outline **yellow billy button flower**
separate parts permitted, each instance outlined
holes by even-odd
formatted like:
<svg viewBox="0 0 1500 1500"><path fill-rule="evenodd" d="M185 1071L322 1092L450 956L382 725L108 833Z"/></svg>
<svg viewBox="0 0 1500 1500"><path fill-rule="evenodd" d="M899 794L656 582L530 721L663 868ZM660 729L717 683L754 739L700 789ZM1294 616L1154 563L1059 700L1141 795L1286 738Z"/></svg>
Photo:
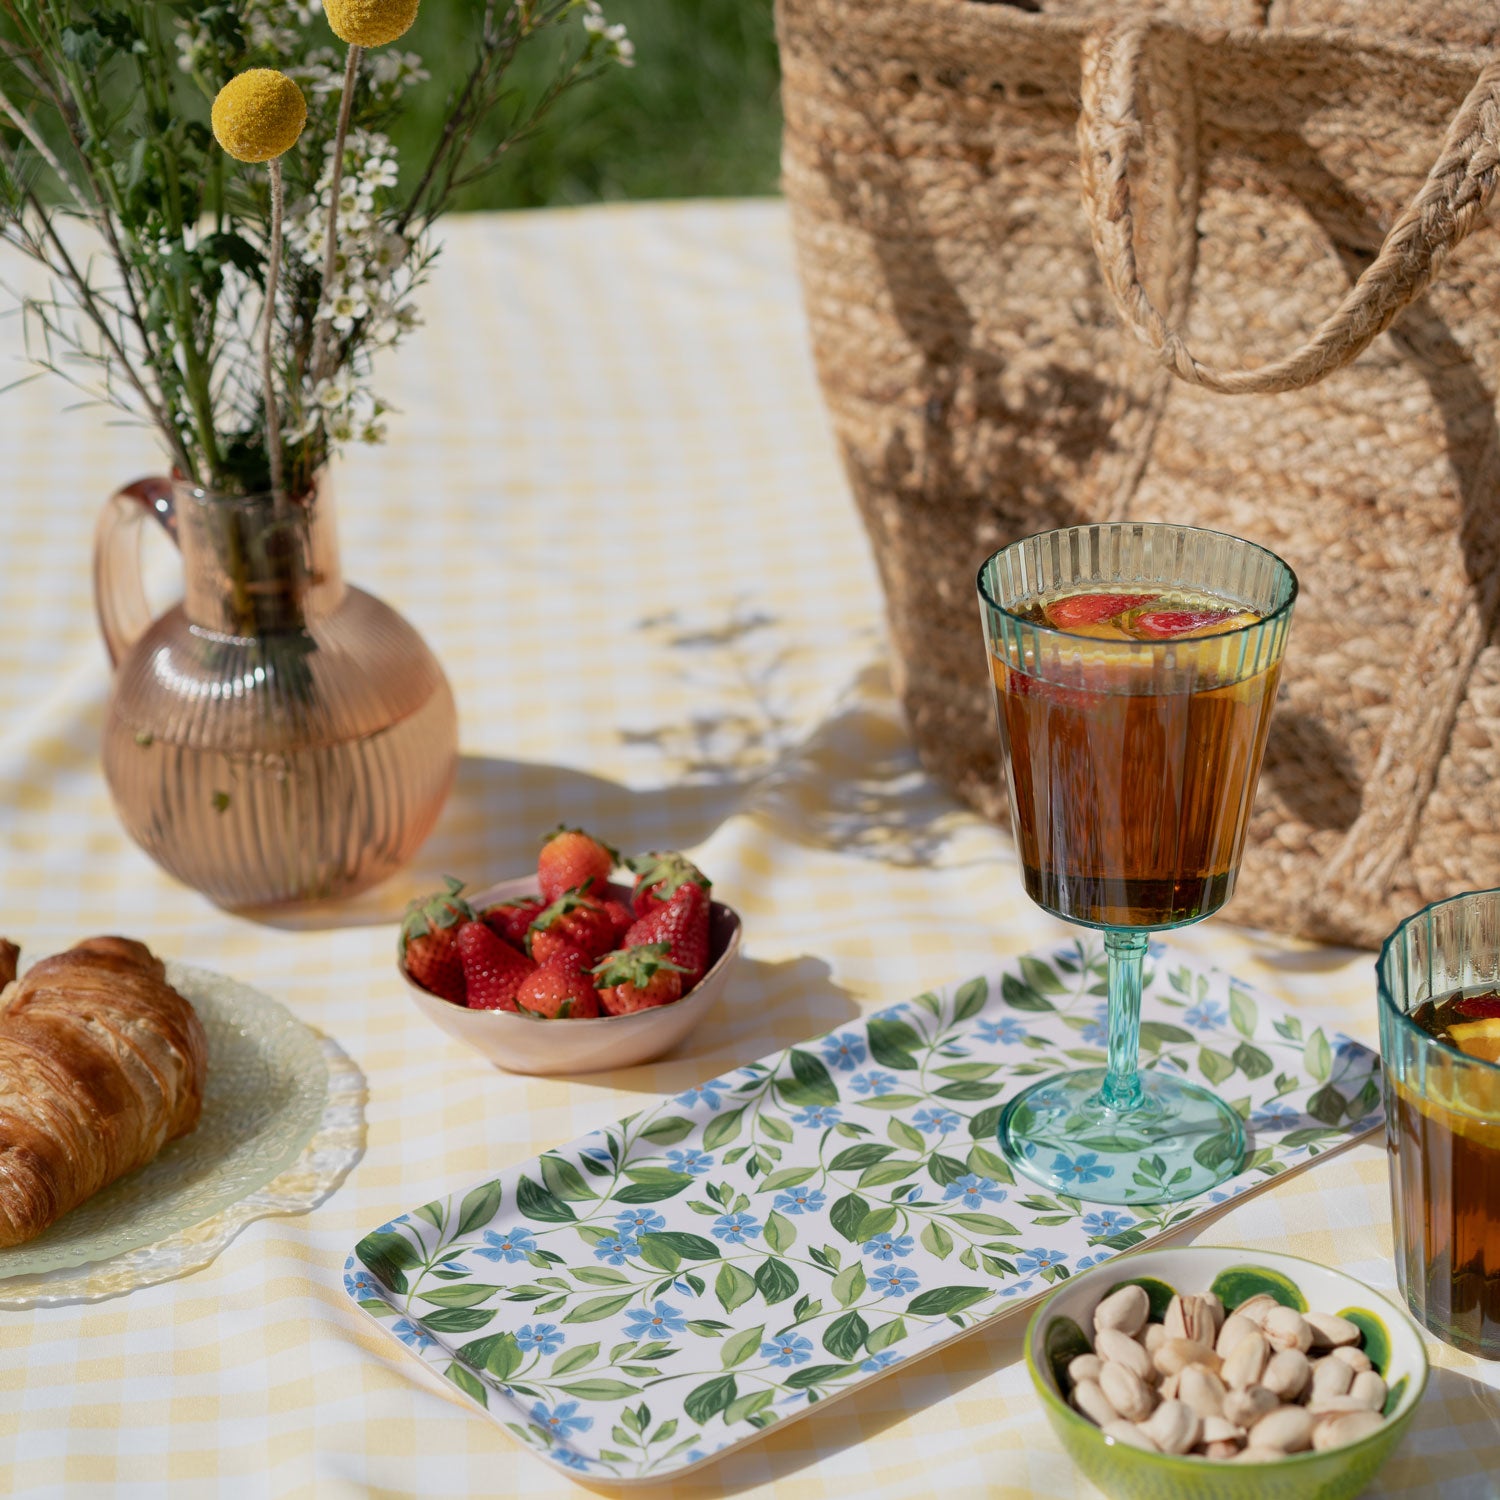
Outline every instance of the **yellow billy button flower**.
<svg viewBox="0 0 1500 1500"><path fill-rule="evenodd" d="M342 40L351 45L367 48L378 47L396 40L410 28L416 18L419 0L324 0L324 10L332 30Z"/></svg>
<svg viewBox="0 0 1500 1500"><path fill-rule="evenodd" d="M256 67L232 79L218 93L211 110L212 129L221 147L232 156L246 163L266 162L282 155L296 143L306 121L307 107L302 91L294 81L277 70Z"/></svg>

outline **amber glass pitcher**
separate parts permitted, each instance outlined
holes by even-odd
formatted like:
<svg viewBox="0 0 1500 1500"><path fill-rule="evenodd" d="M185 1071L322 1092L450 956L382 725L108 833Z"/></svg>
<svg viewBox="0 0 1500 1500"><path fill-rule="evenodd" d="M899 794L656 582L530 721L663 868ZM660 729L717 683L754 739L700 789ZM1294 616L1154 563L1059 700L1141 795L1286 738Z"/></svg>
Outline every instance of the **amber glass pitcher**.
<svg viewBox="0 0 1500 1500"><path fill-rule="evenodd" d="M130 836L168 872L223 906L242 909L322 901L350 895L383 879L409 859L433 826L452 782L458 750L453 694L436 659L414 628L388 605L341 580L329 487L322 483L301 500L223 496L180 481L152 478L121 489L106 505L96 532L94 583L100 625L115 671L103 741L103 764L116 808ZM185 586L182 602L153 620L146 601L140 565L140 529L148 518L160 524L181 552Z"/></svg>

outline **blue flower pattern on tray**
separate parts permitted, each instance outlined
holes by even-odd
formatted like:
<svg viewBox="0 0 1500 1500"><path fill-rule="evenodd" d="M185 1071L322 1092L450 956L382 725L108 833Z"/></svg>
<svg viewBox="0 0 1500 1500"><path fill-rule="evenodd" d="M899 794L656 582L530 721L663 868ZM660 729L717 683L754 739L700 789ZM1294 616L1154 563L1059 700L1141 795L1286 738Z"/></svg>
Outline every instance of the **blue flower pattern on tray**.
<svg viewBox="0 0 1500 1500"><path fill-rule="evenodd" d="M986 1202L999 1203L1005 1200L1007 1193L992 1180L970 1173L948 1184L944 1190L944 1200L949 1202L958 1201L971 1208L981 1210Z"/></svg>
<svg viewBox="0 0 1500 1500"><path fill-rule="evenodd" d="M528 1230L513 1228L501 1233L486 1230L484 1234L485 1246L474 1248L473 1253L479 1257L499 1262L513 1263L525 1260L536 1248L534 1236Z"/></svg>
<svg viewBox="0 0 1500 1500"><path fill-rule="evenodd" d="M813 1214L821 1212L826 1200L826 1194L820 1189L803 1186L785 1191L778 1195L774 1203L775 1210L786 1215L799 1216L805 1214Z"/></svg>
<svg viewBox="0 0 1500 1500"><path fill-rule="evenodd" d="M783 1367L807 1363L812 1357L814 1347L810 1339L793 1332L762 1344L760 1353L774 1366Z"/></svg>
<svg viewBox="0 0 1500 1500"><path fill-rule="evenodd" d="M822 1045L823 1060L828 1066L843 1071L852 1071L865 1061L868 1053L864 1038L853 1032L845 1032L824 1039Z"/></svg>
<svg viewBox="0 0 1500 1500"><path fill-rule="evenodd" d="M695 1086L675 1096L675 1102L686 1108L691 1108L701 1101L714 1111L720 1108L722 1095L726 1086L722 1080L712 1080Z"/></svg>
<svg viewBox="0 0 1500 1500"><path fill-rule="evenodd" d="M1053 1171L1077 1183L1086 1184L1114 1176L1114 1167L1107 1165L1099 1165L1098 1153L1080 1153L1074 1158L1061 1154L1054 1156Z"/></svg>
<svg viewBox="0 0 1500 1500"><path fill-rule="evenodd" d="M657 1478L746 1440L968 1327L1159 1234L1183 1207L1098 1208L1081 1199L1110 1168L1097 1151L1078 1149L1060 1160L1080 1196L1049 1195L1014 1177L994 1146L995 1124L1007 1093L1043 1069L1068 1067L1067 1049L1103 1044L1100 952L1084 943L1016 961L1003 974L925 995L766 1060L682 1090L630 1119L380 1227L362 1240L345 1271L349 1296L534 1450L570 1473L601 1479ZM1255 1153L1247 1170L1189 1209L1227 1200L1380 1119L1371 1054L1342 1036L1328 1036L1225 976L1188 967L1154 943L1144 1017L1155 1029L1146 1061L1205 1079L1245 1117Z"/></svg>
<svg viewBox="0 0 1500 1500"><path fill-rule="evenodd" d="M523 1350L534 1350L543 1355L555 1354L565 1341L565 1336L557 1326L549 1323L526 1324L516 1332L516 1340Z"/></svg>
<svg viewBox="0 0 1500 1500"><path fill-rule="evenodd" d="M625 1314L625 1332L638 1339L656 1339L668 1334L680 1333L686 1328L686 1319L683 1313L663 1301L657 1301L653 1307L631 1310Z"/></svg>

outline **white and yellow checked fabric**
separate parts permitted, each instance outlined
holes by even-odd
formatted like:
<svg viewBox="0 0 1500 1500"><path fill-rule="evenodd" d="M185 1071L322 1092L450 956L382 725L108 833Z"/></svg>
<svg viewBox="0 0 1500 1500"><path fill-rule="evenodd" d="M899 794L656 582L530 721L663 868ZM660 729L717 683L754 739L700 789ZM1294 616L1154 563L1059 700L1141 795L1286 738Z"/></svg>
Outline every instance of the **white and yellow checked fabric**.
<svg viewBox="0 0 1500 1500"><path fill-rule="evenodd" d="M461 707L465 757L449 812L413 870L326 930L271 929L227 916L164 877L119 834L95 760L107 675L89 603L88 527L107 489L154 465L153 443L41 382L7 394L0 406L7 512L0 590L0 928L40 951L102 929L137 934L168 954L245 978L336 1037L369 1076L369 1149L345 1186L311 1216L256 1222L205 1272L92 1307L0 1314L0 1492L27 1495L417 1497L578 1493L365 1320L340 1290L340 1267L355 1238L384 1219L737 1063L1059 935L1025 899L1007 842L934 789L919 770L886 685L877 581L826 431L808 356L783 209L773 202L603 209L457 221L426 304L428 326L382 382L398 409L390 449L352 455L340 482L346 573L407 611L448 666ZM627 847L691 847L747 922L747 948L726 1010L668 1062L572 1083L501 1075L421 1020L392 972L393 921L407 897L447 870L486 882L527 868L539 832L561 819L583 822ZM1092 1496L1055 1445L1018 1362L1023 1319L1008 1320L793 1424L673 1488L674 1497ZM1291 1250L1392 1288L1389 1206L1381 1151L1366 1145L1228 1213L1202 1239ZM1414 1432L1370 1494L1490 1500L1500 1494L1500 1371L1436 1346L1437 1377ZM1371 957L1262 940L1216 922L1173 938L1367 1041L1375 1035Z"/></svg>

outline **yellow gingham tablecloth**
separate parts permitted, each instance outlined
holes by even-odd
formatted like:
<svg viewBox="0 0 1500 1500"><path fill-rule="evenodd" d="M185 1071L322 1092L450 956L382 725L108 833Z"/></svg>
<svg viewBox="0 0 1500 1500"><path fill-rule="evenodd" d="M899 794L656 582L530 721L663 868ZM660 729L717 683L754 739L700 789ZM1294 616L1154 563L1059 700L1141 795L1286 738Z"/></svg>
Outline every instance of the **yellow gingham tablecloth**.
<svg viewBox="0 0 1500 1500"><path fill-rule="evenodd" d="M6 518L0 589L0 928L40 953L102 929L138 935L166 954L242 977L337 1039L369 1078L368 1149L346 1184L312 1215L255 1222L206 1271L93 1306L0 1313L0 1493L33 1495L415 1497L459 1495L569 1496L579 1487L526 1452L354 1308L340 1287L343 1260L357 1237L382 1221L737 1064L1063 934L1025 898L1008 842L941 793L921 774L889 689L877 579L826 428L809 358L783 206L757 202L596 209L456 220L425 304L427 326L379 382L398 408L389 448L352 453L339 475L345 573L406 611L445 662L460 704L464 758L448 813L411 870L324 930L274 929L227 916L159 872L117 829L96 759L108 675L89 596L89 526L110 487L158 465L151 435L81 409L50 380L8 392L0 403ZM413 1009L392 968L394 921L407 898L449 871L484 882L528 869L539 833L560 819L589 825L625 847L689 847L746 920L746 950L725 1008L669 1061L570 1083L505 1076L435 1030ZM660 1491L672 1495L1092 1497L1047 1428L1019 1359L1024 1315L999 1322ZM1369 1143L1242 1204L1199 1238L1298 1253L1394 1288L1389 1201L1382 1150ZM1436 1377L1413 1431L1370 1494L1491 1500L1500 1494L1500 1371L1432 1343ZM1376 1037L1371 955L1303 947L1210 921L1171 940L1372 1044ZM19 331L0 326L0 354L19 357Z"/></svg>

